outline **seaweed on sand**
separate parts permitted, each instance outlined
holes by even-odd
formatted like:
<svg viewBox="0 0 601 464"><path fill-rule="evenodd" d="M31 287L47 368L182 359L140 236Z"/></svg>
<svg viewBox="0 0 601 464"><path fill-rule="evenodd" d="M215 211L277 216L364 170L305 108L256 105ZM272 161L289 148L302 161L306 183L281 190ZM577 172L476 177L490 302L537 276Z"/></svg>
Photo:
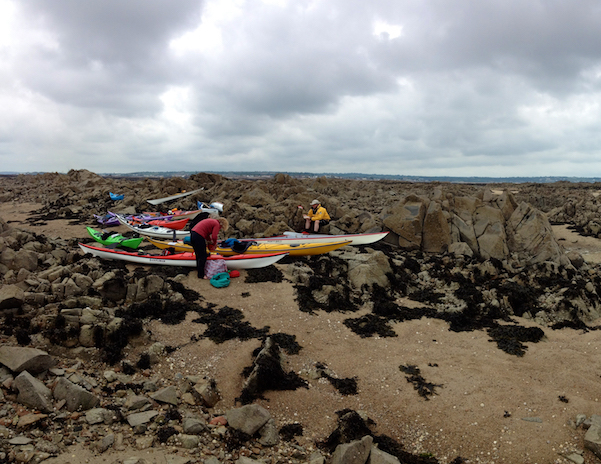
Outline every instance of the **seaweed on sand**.
<svg viewBox="0 0 601 464"><path fill-rule="evenodd" d="M262 268L249 270L246 275L245 282L249 283L270 282L279 283L283 281L283 274L278 268L273 265Z"/></svg>
<svg viewBox="0 0 601 464"><path fill-rule="evenodd" d="M299 423L293 423L291 424L286 424L281 427L279 431L279 434L282 439L289 442L293 440L295 436L302 436L303 432L303 426Z"/></svg>
<svg viewBox="0 0 601 464"><path fill-rule="evenodd" d="M355 395L358 393L357 386L357 377L347 378L340 378L334 377L330 375L325 371L326 367L323 363L317 363L316 367L321 377L329 381L340 394L345 395Z"/></svg>
<svg viewBox="0 0 601 464"><path fill-rule="evenodd" d="M262 348L255 358L252 365L244 369L243 376L247 377L246 381L241 394L236 400L244 404L252 403L256 398L263 398L263 392L271 390L295 390L300 387L308 388L307 382L301 378L293 371L285 372L281 362L280 349L277 343L272 339L268 337L262 344Z"/></svg>
<svg viewBox="0 0 601 464"><path fill-rule="evenodd" d="M269 332L269 327L258 329L251 326L249 322L243 320L244 317L241 311L227 306L215 311L211 311L192 321L193 322L205 324L208 326L202 336L208 338L218 344L225 342L225 341L237 338L241 340L248 340L254 338L262 338Z"/></svg>
<svg viewBox="0 0 601 464"><path fill-rule="evenodd" d="M397 337L396 333L390 326L390 320L386 318L373 314L367 314L357 318L349 318L344 320L343 323L350 329L362 338L372 337L376 334L381 337Z"/></svg>
<svg viewBox="0 0 601 464"><path fill-rule="evenodd" d="M406 366L402 365L398 367L403 373L407 374L407 381L413 384L414 388L418 393L421 396L426 400L429 400L429 397L435 395L435 387L443 387L439 384L435 384L426 381L424 377L421 374L420 370L417 366L413 365L408 365Z"/></svg>
<svg viewBox="0 0 601 464"><path fill-rule="evenodd" d="M538 342L544 337L544 333L542 329L538 327L525 327L517 325L496 325L488 329L488 333L502 351L519 357L524 356L526 347L522 342Z"/></svg>

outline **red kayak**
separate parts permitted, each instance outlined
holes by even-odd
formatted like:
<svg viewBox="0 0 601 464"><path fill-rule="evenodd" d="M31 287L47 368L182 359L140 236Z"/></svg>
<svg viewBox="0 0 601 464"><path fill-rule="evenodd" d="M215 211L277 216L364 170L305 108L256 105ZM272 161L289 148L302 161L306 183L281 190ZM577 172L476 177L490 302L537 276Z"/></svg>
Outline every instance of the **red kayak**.
<svg viewBox="0 0 601 464"><path fill-rule="evenodd" d="M132 221L133 224L149 224L153 226L158 226L168 228L174 230L183 230L185 226L191 218L184 218L176 220L160 219L155 219L147 221L142 222L138 221Z"/></svg>

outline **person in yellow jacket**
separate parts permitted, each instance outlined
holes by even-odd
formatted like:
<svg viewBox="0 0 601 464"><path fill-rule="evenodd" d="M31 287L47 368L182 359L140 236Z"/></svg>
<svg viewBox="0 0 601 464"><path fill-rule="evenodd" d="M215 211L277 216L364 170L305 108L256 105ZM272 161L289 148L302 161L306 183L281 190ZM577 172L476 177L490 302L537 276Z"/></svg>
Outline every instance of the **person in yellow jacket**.
<svg viewBox="0 0 601 464"><path fill-rule="evenodd" d="M320 228L321 227L326 225L330 222L330 217L326 209L322 207L320 202L315 199L310 204L310 208L306 215L304 215L305 221L305 231L318 233Z"/></svg>

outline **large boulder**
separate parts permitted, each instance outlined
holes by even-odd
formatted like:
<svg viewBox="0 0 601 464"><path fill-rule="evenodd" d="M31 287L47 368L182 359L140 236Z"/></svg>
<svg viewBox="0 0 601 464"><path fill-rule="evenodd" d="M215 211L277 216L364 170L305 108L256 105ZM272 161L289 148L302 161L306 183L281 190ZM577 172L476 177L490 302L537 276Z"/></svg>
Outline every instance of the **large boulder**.
<svg viewBox="0 0 601 464"><path fill-rule="evenodd" d="M421 249L422 241L422 233L423 221L428 207L427 201L414 195L409 195L394 208L392 214L384 219L384 225L399 236L399 246L408 249Z"/></svg>
<svg viewBox="0 0 601 464"><path fill-rule="evenodd" d="M546 215L529 204L522 202L507 221L508 243L510 251L518 253L519 257L528 263L533 264L548 261L559 263L560 259L563 254L563 250L554 235L550 224Z"/></svg>
<svg viewBox="0 0 601 464"><path fill-rule="evenodd" d="M249 192L247 192L240 198L240 202L245 203L254 207L264 207L271 204L275 203L275 199L268 193L264 191L259 188L255 188Z"/></svg>
<svg viewBox="0 0 601 464"><path fill-rule="evenodd" d="M503 213L498 208L486 205L476 208L474 215L474 230L478 243L479 255L486 259L493 258L502 260L508 256L509 252L507 245Z"/></svg>
<svg viewBox="0 0 601 464"><path fill-rule="evenodd" d="M479 254L479 250L478 241L476 237L471 217L467 221L457 214L453 214L451 222L451 235L453 238L453 242L463 242L467 244L473 253Z"/></svg>
<svg viewBox="0 0 601 464"><path fill-rule="evenodd" d="M451 242L451 230L447 218L447 214L443 211L440 203L436 201L431 201L425 215L423 224L422 249L425 252L437 253L446 251Z"/></svg>
<svg viewBox="0 0 601 464"><path fill-rule="evenodd" d="M382 251L375 251L367 254L353 254L347 253L343 256L348 259L348 275L350 284L357 289L363 288L364 286L371 287L375 284L386 289L390 283L386 274L391 273L392 269L388 258Z"/></svg>

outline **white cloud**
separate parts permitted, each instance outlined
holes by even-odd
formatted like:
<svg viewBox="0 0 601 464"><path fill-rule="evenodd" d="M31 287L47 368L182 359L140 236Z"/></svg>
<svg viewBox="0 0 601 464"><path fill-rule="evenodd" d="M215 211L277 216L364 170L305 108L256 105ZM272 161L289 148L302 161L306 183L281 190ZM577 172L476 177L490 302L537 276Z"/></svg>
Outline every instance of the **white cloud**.
<svg viewBox="0 0 601 464"><path fill-rule="evenodd" d="M373 32L376 37L383 39L387 39L391 40L402 36L403 29L402 25L390 24L382 20L378 20L374 22L373 28Z"/></svg>
<svg viewBox="0 0 601 464"><path fill-rule="evenodd" d="M3 170L67 170L81 167L97 171L172 170L174 162L183 169L220 170L224 161L240 170L329 171L434 175L562 175L595 176L600 174L601 48L600 11L592 0L571 4L502 0L443 2L324 0L184 0L168 3L158 0L83 2L72 0L0 0L0 105L0 164Z"/></svg>

